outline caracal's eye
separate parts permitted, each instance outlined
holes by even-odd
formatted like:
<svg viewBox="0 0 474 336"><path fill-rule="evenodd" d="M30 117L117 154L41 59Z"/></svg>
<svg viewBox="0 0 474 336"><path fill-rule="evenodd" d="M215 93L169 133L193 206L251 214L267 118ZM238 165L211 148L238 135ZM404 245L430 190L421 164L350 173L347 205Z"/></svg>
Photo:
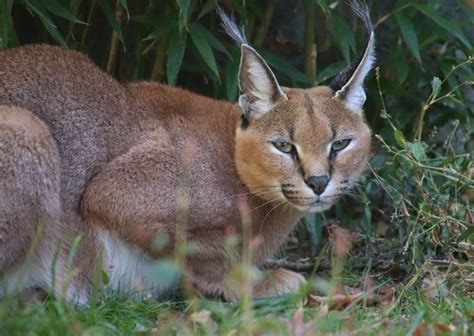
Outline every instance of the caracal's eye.
<svg viewBox="0 0 474 336"><path fill-rule="evenodd" d="M284 153L288 153L287 154L292 152L294 147L293 146L293 145L287 142L281 141L276 141L278 142L273 142L273 145L279 150Z"/></svg>
<svg viewBox="0 0 474 336"><path fill-rule="evenodd" d="M336 152L340 151L347 147L351 141L351 139L342 139L344 140L340 140L336 141L332 144L331 151Z"/></svg>

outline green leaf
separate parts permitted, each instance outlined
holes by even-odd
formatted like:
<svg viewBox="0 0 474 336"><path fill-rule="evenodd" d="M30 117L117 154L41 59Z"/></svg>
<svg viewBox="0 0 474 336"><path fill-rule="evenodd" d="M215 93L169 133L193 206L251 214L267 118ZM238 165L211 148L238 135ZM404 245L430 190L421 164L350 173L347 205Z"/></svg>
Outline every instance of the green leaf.
<svg viewBox="0 0 474 336"><path fill-rule="evenodd" d="M33 0L26 0L25 2L28 7L35 13L36 13L42 22L45 28L53 38L56 41L60 44L65 48L68 47L64 39L58 30L56 26L53 21L48 14L46 9L39 3Z"/></svg>
<svg viewBox="0 0 474 336"><path fill-rule="evenodd" d="M346 66L345 62L344 61L340 61L332 64L326 67L317 73L316 85L317 84L318 85L323 82L330 78L334 77L343 70Z"/></svg>
<svg viewBox="0 0 474 336"><path fill-rule="evenodd" d="M49 0L44 2L46 8L50 13L63 18L67 20L75 23L86 24L86 23L80 20L75 16L66 8L55 0Z"/></svg>
<svg viewBox="0 0 474 336"><path fill-rule="evenodd" d="M0 49L5 48L9 46L11 41L17 41L15 33L11 14L14 0L1 0L0 3Z"/></svg>
<svg viewBox="0 0 474 336"><path fill-rule="evenodd" d="M104 285L108 285L110 282L110 278L107 272L103 271L101 271L101 274L102 282Z"/></svg>
<svg viewBox="0 0 474 336"><path fill-rule="evenodd" d="M469 226L458 238L458 242L466 240L468 240L472 242L474 242L474 226Z"/></svg>
<svg viewBox="0 0 474 336"><path fill-rule="evenodd" d="M175 0L178 4L180 12L179 15L179 28L181 32L184 28L188 29L188 25L187 27L189 13L191 6L191 0Z"/></svg>
<svg viewBox="0 0 474 336"><path fill-rule="evenodd" d="M175 20L171 19L162 18L158 18L159 20L155 22L154 29L152 33L145 38L145 40L155 39L167 34L172 31L172 30L177 28ZM147 18L143 17L138 18L134 16L133 20L135 20L139 21L143 19L143 20L147 20Z"/></svg>
<svg viewBox="0 0 474 336"><path fill-rule="evenodd" d="M434 76L431 82L432 90L432 98L434 101L439 94L441 87L441 81L438 77Z"/></svg>
<svg viewBox="0 0 474 336"><path fill-rule="evenodd" d="M457 0L458 5L463 9L467 16L469 20L473 25L474 23L474 6L473 8L471 4L470 6L466 0Z"/></svg>
<svg viewBox="0 0 474 336"><path fill-rule="evenodd" d="M370 164L372 168L376 169L380 168L384 165L386 161L386 157L384 155L380 154L375 154L370 160Z"/></svg>
<svg viewBox="0 0 474 336"><path fill-rule="evenodd" d="M215 8L217 4L216 0L208 0L202 7L198 15L197 20L201 19L204 16Z"/></svg>
<svg viewBox="0 0 474 336"><path fill-rule="evenodd" d="M436 24L444 29L449 33L453 35L457 38L470 50L473 48L471 44L462 31L458 24L452 21L446 19L438 15L434 10L429 7L425 5L419 4L412 4L417 10L434 21Z"/></svg>
<svg viewBox="0 0 474 336"><path fill-rule="evenodd" d="M238 90L238 76L239 66L238 62L231 60L227 60L225 68L225 80L226 96L228 101L234 102L237 100Z"/></svg>
<svg viewBox="0 0 474 336"><path fill-rule="evenodd" d="M307 4L316 6L317 5L322 10L325 15L328 15L330 10L329 6L326 0L305 0L304 2Z"/></svg>
<svg viewBox="0 0 474 336"><path fill-rule="evenodd" d="M322 239L322 228L324 224L324 215L311 213L305 216L305 220L310 239L311 245L310 244L311 250L311 256L316 256L317 248Z"/></svg>
<svg viewBox="0 0 474 336"><path fill-rule="evenodd" d="M423 146L420 142L416 141L418 142L414 142L411 147L411 151L414 157L417 161L420 161L426 159L426 156L425 151Z"/></svg>
<svg viewBox="0 0 474 336"><path fill-rule="evenodd" d="M122 33L121 26L117 19L116 20L115 12L110 6L108 0L97 0L97 2L99 6L102 10L105 16L110 25L117 35L122 44L124 44L123 34Z"/></svg>
<svg viewBox="0 0 474 336"><path fill-rule="evenodd" d="M341 15L333 14L330 21L330 26L331 32L342 53L343 57L347 64L351 63L350 62L350 50L355 51L355 38L353 32L351 28L347 22Z"/></svg>
<svg viewBox="0 0 474 336"><path fill-rule="evenodd" d="M119 0L119 4L124 8L127 15L127 18L129 18L130 14L129 16L128 4L127 0Z"/></svg>
<svg viewBox="0 0 474 336"><path fill-rule="evenodd" d="M231 59L233 58L225 47L210 31L206 29L201 25L197 23L194 24L199 25L202 32L205 36L211 46L215 49L225 54Z"/></svg>
<svg viewBox="0 0 474 336"><path fill-rule="evenodd" d="M82 2L82 0L70 0L69 9L69 10L73 15L77 17L77 14L80 6Z"/></svg>
<svg viewBox="0 0 474 336"><path fill-rule="evenodd" d="M185 31L181 33L177 29L171 36L170 42L168 50L167 61L167 74L168 82L171 86L176 84L177 76L181 67L186 47L187 39L187 32Z"/></svg>
<svg viewBox="0 0 474 336"><path fill-rule="evenodd" d="M396 142L400 147L405 148L406 144L406 139L401 131L397 129L395 129L394 132L394 137Z"/></svg>
<svg viewBox="0 0 474 336"><path fill-rule="evenodd" d="M364 207L362 219L362 226L367 233L369 233L373 232L372 224L372 212L370 207L368 203L366 203Z"/></svg>
<svg viewBox="0 0 474 336"><path fill-rule="evenodd" d="M207 38L206 32L205 32L203 27L197 23L193 23L189 28L189 32L193 43L196 47L201 57L206 64L213 73L218 79L220 78L219 73L215 59L214 54Z"/></svg>
<svg viewBox="0 0 474 336"><path fill-rule="evenodd" d="M285 60L276 55L261 49L257 50L260 54L268 63L276 71L289 77L289 78L301 83L310 85L314 85L313 80L308 76L296 68Z"/></svg>
<svg viewBox="0 0 474 336"><path fill-rule="evenodd" d="M407 16L402 11L398 11L395 15L400 29L405 42L409 48L409 49L415 58L420 64L422 63L420 53L420 49L417 34L414 26Z"/></svg>
<svg viewBox="0 0 474 336"><path fill-rule="evenodd" d="M403 58L400 58L399 61L394 64L398 78L399 83L402 84L406 81L408 75L409 69L409 67L407 63Z"/></svg>

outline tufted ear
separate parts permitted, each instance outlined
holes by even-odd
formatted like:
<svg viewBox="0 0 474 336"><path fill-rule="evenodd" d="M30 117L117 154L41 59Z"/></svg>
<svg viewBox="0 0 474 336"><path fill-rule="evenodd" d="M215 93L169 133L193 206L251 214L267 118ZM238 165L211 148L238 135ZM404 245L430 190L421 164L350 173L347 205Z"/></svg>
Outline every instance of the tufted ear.
<svg viewBox="0 0 474 336"><path fill-rule="evenodd" d="M241 56L239 74L239 86L241 94L239 98L239 104L245 116L243 117L258 118L270 111L278 99L288 99L281 89L272 71L260 55L249 45L245 43L241 45Z"/></svg>
<svg viewBox="0 0 474 336"><path fill-rule="evenodd" d="M248 120L248 118L258 118L270 111L278 99L288 99L281 89L272 71L262 57L248 44L243 30L236 22L234 17L228 15L219 7L217 7L217 12L222 22L222 26L227 34L241 47L241 54L238 83L240 90L239 104L243 112L243 120Z"/></svg>
<svg viewBox="0 0 474 336"><path fill-rule="evenodd" d="M366 95L363 86L364 80L368 73L372 68L375 61L375 53L374 49L375 41L372 22L371 22L367 5L364 3L353 1L351 4L354 13L362 19L368 31L369 39L365 51L356 61L341 72L329 85L335 92L335 98L343 100L347 108L357 113L361 113L363 105L366 99Z"/></svg>

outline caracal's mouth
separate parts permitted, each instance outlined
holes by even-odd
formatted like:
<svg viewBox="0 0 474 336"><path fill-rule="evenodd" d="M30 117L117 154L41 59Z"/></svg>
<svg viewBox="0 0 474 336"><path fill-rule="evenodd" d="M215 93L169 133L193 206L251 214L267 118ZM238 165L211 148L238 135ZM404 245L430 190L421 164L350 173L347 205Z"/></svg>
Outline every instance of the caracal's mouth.
<svg viewBox="0 0 474 336"><path fill-rule="evenodd" d="M300 199L293 197L286 196L284 192L283 195L287 202L300 211L313 213L320 212L327 210L335 203L329 202L323 201L320 197L306 198L300 198Z"/></svg>

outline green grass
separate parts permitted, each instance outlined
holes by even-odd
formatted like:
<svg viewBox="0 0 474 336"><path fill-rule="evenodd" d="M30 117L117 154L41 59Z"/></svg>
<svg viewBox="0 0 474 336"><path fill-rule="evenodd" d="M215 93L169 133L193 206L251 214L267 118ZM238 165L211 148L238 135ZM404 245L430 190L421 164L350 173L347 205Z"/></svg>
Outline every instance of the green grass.
<svg viewBox="0 0 474 336"><path fill-rule="evenodd" d="M323 313L320 307L312 308L304 308L304 321L298 320L298 300L294 297L272 298L254 301L250 309L246 310L240 303L224 303L217 301L198 299L179 302L160 302L149 300L135 302L124 297L112 296L89 308L78 309L55 299L49 299L42 302L3 302L0 306L0 335L101 335L160 334L200 335L223 334L256 334L265 332L280 335L292 335L304 330L300 335L311 335L321 333L334 333L362 335L377 335L381 334L398 335L412 334L416 331L425 334L430 331L446 331L446 334L468 335L473 329L474 300L461 293L451 293L447 296L427 298L423 290L409 290L399 302L400 287L393 301L379 304L373 307L367 307L362 303L351 305L341 310L331 311L327 314Z"/></svg>
<svg viewBox="0 0 474 336"><path fill-rule="evenodd" d="M473 256L474 228L472 223L473 179L472 141L474 132L472 99L473 69L473 49L467 34L473 22L474 12L465 1L456 1L448 6L442 1L420 1L400 0L387 7L390 2L368 0L376 28L378 44L378 68L367 80L366 116L374 135L374 152L367 174L354 191L326 213L307 217L307 222L298 227L297 257L311 257L319 275L338 280L340 271L344 270L344 280L338 282L360 288L365 274L372 274L378 285L396 282L393 301L372 307L359 303L325 315L319 307L304 308L304 324L298 320L298 297L257 300L249 307L246 302L230 304L196 298L180 302L133 301L113 295L86 309L78 309L52 298L42 301L0 300L0 335L155 334L259 334L304 334L301 329L308 328L307 334L324 333L370 335L443 334L473 335L474 319ZM237 72L238 48L226 42L214 15L214 1L117 1L117 7L103 5L107 1L61 0L55 5L44 6L48 1L7 1L0 1L0 41L0 48L12 47L32 41L61 44L85 52L97 63L120 80L152 79L177 85L208 95L233 101L237 98ZM355 46L363 45L347 12L347 5L330 6L334 1L305 1L317 15L309 16L319 32L327 32L327 36L312 36L319 46L329 41L331 46L326 50L318 47L317 76L303 68L303 54L311 57L312 43L305 44L304 49L285 56L275 50L265 55L281 83L288 86L307 87L315 81L324 84L338 72L345 63L334 61L355 57ZM251 43L272 30L260 13L272 13L276 2L230 0L225 3L243 19ZM329 245L322 244L323 223L336 220L342 225L359 229L346 264L334 266ZM441 284L428 294L422 287L431 278L442 279ZM269 34L261 47L278 45L275 34ZM345 22L348 29L339 31L331 29L331 22ZM196 31L207 30L207 40L196 40ZM125 11L123 21L116 17L116 10ZM211 58L199 51L211 49ZM288 327L295 323L300 325L298 331ZM119 41L124 47L112 48ZM173 39L178 33L180 43Z"/></svg>

